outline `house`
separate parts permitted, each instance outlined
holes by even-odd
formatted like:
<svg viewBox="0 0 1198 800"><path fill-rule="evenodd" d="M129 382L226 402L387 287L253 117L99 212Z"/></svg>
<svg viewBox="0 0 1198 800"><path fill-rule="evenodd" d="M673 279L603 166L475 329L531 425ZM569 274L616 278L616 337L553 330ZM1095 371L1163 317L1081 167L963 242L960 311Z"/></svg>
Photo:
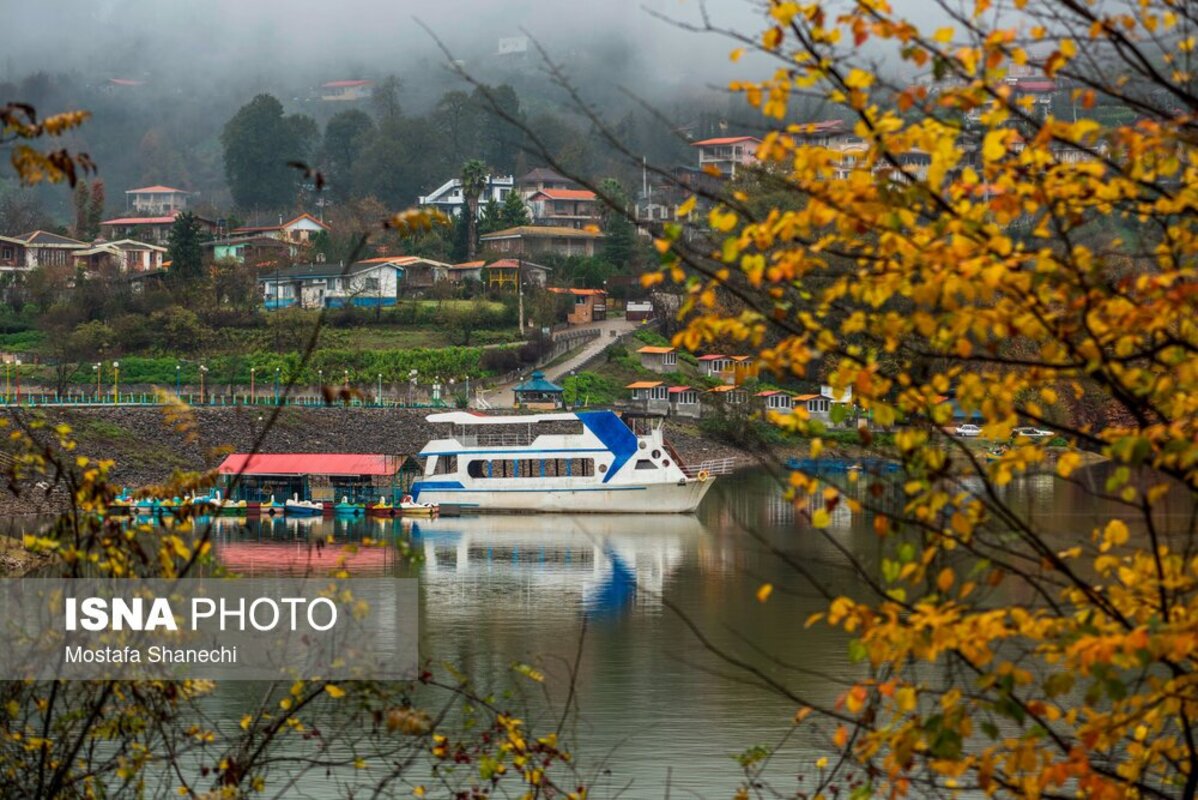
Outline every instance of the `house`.
<svg viewBox="0 0 1198 800"><path fill-rule="evenodd" d="M595 193L587 190L575 189L542 189L534 192L526 198L535 224L579 229L589 226L597 226L600 218L599 207Z"/></svg>
<svg viewBox="0 0 1198 800"><path fill-rule="evenodd" d="M544 287L550 268L520 259L510 259L501 259L486 265L483 269L485 276L485 282L488 289L514 290L521 286L534 285Z"/></svg>
<svg viewBox="0 0 1198 800"><path fill-rule="evenodd" d="M482 281L482 272L486 262L482 260L477 260L448 266L448 278L451 283L460 284L469 281Z"/></svg>
<svg viewBox="0 0 1198 800"><path fill-rule="evenodd" d="M744 407L748 402L748 392L744 389L735 385L727 384L722 384L709 389L707 393L712 401L727 407Z"/></svg>
<svg viewBox="0 0 1198 800"><path fill-rule="evenodd" d="M166 215L150 216L129 216L105 220L100 223L101 231L104 238L110 241L129 239L161 245L165 245L169 241L170 231L179 212L176 211ZM213 221L196 216L201 232L210 236L215 232L216 226Z"/></svg>
<svg viewBox="0 0 1198 800"><path fill-rule="evenodd" d="M550 410L562 408L564 404L563 397L564 388L547 380L541 370L533 371L531 379L513 388L515 399L515 407L536 410Z"/></svg>
<svg viewBox="0 0 1198 800"><path fill-rule="evenodd" d="M356 101L366 99L370 97L373 82L368 80L337 80L327 82L321 85L321 101L338 102Z"/></svg>
<svg viewBox="0 0 1198 800"><path fill-rule="evenodd" d="M671 416L695 418L701 417L701 410L698 391L690 386L673 386L668 389L668 399Z"/></svg>
<svg viewBox="0 0 1198 800"><path fill-rule="evenodd" d="M732 375L732 357L722 354L708 354L697 358L700 373L705 377L733 384Z"/></svg>
<svg viewBox="0 0 1198 800"><path fill-rule="evenodd" d="M606 305L607 291L600 289L548 288L549 292L557 294L567 294L573 296L573 304L567 315L567 323L571 325L581 325L606 320Z"/></svg>
<svg viewBox="0 0 1198 800"><path fill-rule="evenodd" d="M29 270L39 267L67 266L71 264L74 252L89 247L86 243L64 236L40 230L15 236L0 236L0 271L16 271Z"/></svg>
<svg viewBox="0 0 1198 800"><path fill-rule="evenodd" d="M331 231L331 227L309 214L305 213L285 222L280 215L279 224L267 226L244 226L235 228L230 232L233 237L262 236L268 236L272 238L302 244L310 243L315 236L322 231Z"/></svg>
<svg viewBox="0 0 1198 800"><path fill-rule="evenodd" d="M698 148L698 162L700 170L718 171L720 175L727 177L735 177L737 170L757 163L756 151L762 140L752 136L732 136L707 139L692 143L693 147Z"/></svg>
<svg viewBox="0 0 1198 800"><path fill-rule="evenodd" d="M72 258L76 266L90 273L97 274L119 274L152 272L162 270L167 247L141 242L129 239L112 242L97 241L87 248L73 251Z"/></svg>
<svg viewBox="0 0 1198 800"><path fill-rule="evenodd" d="M256 235L216 240L205 242L202 246L212 250L212 257L215 261L230 259L240 264L248 264L252 266L259 266L276 263L280 260L297 254L298 248L295 244L265 235Z"/></svg>
<svg viewBox="0 0 1198 800"><path fill-rule="evenodd" d="M420 256L382 256L359 261L354 265L389 265L394 268L400 270L401 276L400 288L406 291L427 289L438 283L449 279L450 265Z"/></svg>
<svg viewBox="0 0 1198 800"><path fill-rule="evenodd" d="M630 391L630 406L635 410L646 413L666 415L670 412L669 391L665 383L658 381L638 381L628 384L625 388Z"/></svg>
<svg viewBox="0 0 1198 800"><path fill-rule="evenodd" d="M765 412L773 411L781 413L789 413L793 410L794 404L794 396L789 392L782 390L766 390L757 393L755 396Z"/></svg>
<svg viewBox="0 0 1198 800"><path fill-rule="evenodd" d="M466 202L462 189L462 182L460 178L452 178L427 195L418 197L418 205L433 207L448 215L458 217L466 206ZM493 201L501 205L506 201L508 195L514 190L515 180L512 176L488 176L483 190L478 199L478 212L480 216L488 202Z"/></svg>
<svg viewBox="0 0 1198 800"><path fill-rule="evenodd" d="M168 186L154 185L126 191L127 208L138 215L147 216L159 216L172 215L187 208L189 192Z"/></svg>
<svg viewBox="0 0 1198 800"><path fill-rule="evenodd" d="M640 300L636 301L630 300L625 303L625 319L629 321L642 322L653 318L654 314L653 303L648 300Z"/></svg>
<svg viewBox="0 0 1198 800"><path fill-rule="evenodd" d="M818 420L825 423L830 422L831 400L819 394L798 394L793 399L795 408L805 408L809 419Z"/></svg>
<svg viewBox="0 0 1198 800"><path fill-rule="evenodd" d="M564 190L581 188L576 182L563 176L554 170L546 167L540 167L532 170L516 180L516 187L522 197L528 197L536 192L548 189L553 190Z"/></svg>
<svg viewBox="0 0 1198 800"><path fill-rule="evenodd" d="M654 346L646 345L637 350L643 367L659 373L671 372L677 370L677 353L676 348L668 346Z"/></svg>
<svg viewBox="0 0 1198 800"><path fill-rule="evenodd" d="M519 226L482 235L478 238L483 248L498 253L531 257L547 254L593 257L596 253L598 242L604 238L602 234L570 227L552 226Z"/></svg>
<svg viewBox="0 0 1198 800"><path fill-rule="evenodd" d="M370 263L359 262L347 267L337 264L309 264L280 269L260 275L257 281L262 287L265 308L272 309L298 306L304 308L332 308L348 306L368 307L389 306L396 304L399 286L404 277L404 268L388 261Z"/></svg>

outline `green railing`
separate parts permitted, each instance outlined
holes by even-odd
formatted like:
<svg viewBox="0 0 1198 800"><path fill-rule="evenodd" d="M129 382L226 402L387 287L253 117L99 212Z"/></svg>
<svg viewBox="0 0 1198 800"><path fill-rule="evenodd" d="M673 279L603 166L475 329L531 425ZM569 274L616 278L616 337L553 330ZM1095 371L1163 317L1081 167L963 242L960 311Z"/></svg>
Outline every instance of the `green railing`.
<svg viewBox="0 0 1198 800"><path fill-rule="evenodd" d="M353 399L347 402L338 400L326 401L321 395L259 395L252 398L249 393L232 395L223 394L202 396L198 393L181 393L180 400L191 406L218 407L257 406L262 407L287 406L310 407L333 406L372 408L446 408L450 406L444 399L427 402L408 402L403 399L391 399L371 400ZM75 406L101 407L138 406L158 406L165 405L161 396L154 392L108 393L68 393L64 395L34 392L0 397L0 407L52 407Z"/></svg>

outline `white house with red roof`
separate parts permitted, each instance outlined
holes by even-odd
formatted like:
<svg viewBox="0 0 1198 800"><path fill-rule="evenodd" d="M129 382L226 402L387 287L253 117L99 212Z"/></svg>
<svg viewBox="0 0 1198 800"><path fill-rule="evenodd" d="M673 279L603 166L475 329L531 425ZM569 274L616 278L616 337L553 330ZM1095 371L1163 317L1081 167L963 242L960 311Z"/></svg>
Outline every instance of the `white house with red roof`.
<svg viewBox="0 0 1198 800"><path fill-rule="evenodd" d="M322 231L330 231L331 227L309 214L305 213L285 222L280 218L278 225L256 226L242 226L234 229L230 232L233 237L266 236L281 240L304 244L311 242L314 237Z"/></svg>
<svg viewBox="0 0 1198 800"><path fill-rule="evenodd" d="M126 190L127 208L138 215L149 216L163 216L172 214L187 209L189 192L179 189L162 185L155 185Z"/></svg>
<svg viewBox="0 0 1198 800"><path fill-rule="evenodd" d="M537 190L526 198L535 224L579 229L598 224L600 217L597 197L593 191L579 189L547 189Z"/></svg>
<svg viewBox="0 0 1198 800"><path fill-rule="evenodd" d="M324 83L321 87L321 101L343 102L367 99L370 95L374 81L353 79L355 80L337 80Z"/></svg>
<svg viewBox="0 0 1198 800"><path fill-rule="evenodd" d="M753 136L730 136L707 139L691 143L693 147L698 148L698 164L700 170L718 170L720 174L726 177L735 177L738 169L755 164L757 160L757 149L762 140Z"/></svg>

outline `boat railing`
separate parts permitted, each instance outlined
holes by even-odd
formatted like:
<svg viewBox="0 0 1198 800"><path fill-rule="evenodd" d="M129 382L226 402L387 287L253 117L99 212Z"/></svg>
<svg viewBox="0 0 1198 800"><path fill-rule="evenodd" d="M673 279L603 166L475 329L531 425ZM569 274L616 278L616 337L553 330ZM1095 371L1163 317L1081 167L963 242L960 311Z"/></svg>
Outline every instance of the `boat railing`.
<svg viewBox="0 0 1198 800"><path fill-rule="evenodd" d="M697 477L700 472L713 476L730 474L738 468L740 460L738 457L724 457L726 458L710 459L690 465L682 466L683 473L691 478Z"/></svg>
<svg viewBox="0 0 1198 800"><path fill-rule="evenodd" d="M505 433L461 434L455 437L463 446L472 447L502 447L525 446L530 445L535 437L527 433L513 432Z"/></svg>

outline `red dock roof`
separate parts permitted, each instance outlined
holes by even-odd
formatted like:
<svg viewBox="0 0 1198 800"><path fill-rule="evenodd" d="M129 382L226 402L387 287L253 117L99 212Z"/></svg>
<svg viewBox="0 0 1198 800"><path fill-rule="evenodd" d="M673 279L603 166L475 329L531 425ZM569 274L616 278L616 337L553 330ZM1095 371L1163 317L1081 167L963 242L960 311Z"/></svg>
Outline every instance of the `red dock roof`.
<svg viewBox="0 0 1198 800"><path fill-rule="evenodd" d="M286 454L230 454L218 468L220 474L275 475L297 475L308 474L331 475L392 475L397 473L405 460L401 457L373 454L351 454L337 453L301 454L290 453Z"/></svg>

